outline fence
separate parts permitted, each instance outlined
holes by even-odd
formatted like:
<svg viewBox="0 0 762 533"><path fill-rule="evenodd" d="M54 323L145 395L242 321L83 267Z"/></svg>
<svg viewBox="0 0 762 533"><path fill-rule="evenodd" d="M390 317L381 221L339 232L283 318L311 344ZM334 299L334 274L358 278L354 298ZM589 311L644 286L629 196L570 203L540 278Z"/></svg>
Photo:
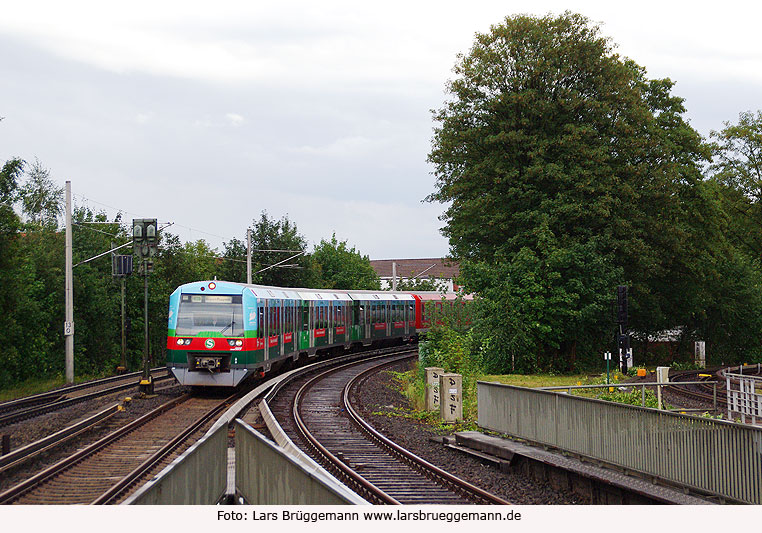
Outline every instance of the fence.
<svg viewBox="0 0 762 533"><path fill-rule="evenodd" d="M725 421L696 417L634 406L494 383L478 382L478 420L481 427L582 455L637 472L725 498L756 504L762 504L762 428L741 425Z"/></svg>
<svg viewBox="0 0 762 533"><path fill-rule="evenodd" d="M751 417L751 423L755 424L762 419L762 395L756 392L757 387L762 387L762 378L748 375L729 373L725 372L728 407L728 416L731 420L734 419L734 413L740 415L741 423L746 423L746 416Z"/></svg>

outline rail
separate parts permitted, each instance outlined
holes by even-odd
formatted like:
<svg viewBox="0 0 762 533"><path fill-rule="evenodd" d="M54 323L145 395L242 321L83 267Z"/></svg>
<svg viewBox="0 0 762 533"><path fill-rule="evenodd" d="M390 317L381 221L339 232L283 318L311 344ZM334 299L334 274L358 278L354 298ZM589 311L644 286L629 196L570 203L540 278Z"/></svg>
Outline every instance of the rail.
<svg viewBox="0 0 762 533"><path fill-rule="evenodd" d="M227 410L215 423L202 438L123 502L123 504L149 504L216 504L225 496L228 459L228 429L235 423L237 428L246 426L237 423L236 419L247 406L270 390L301 372L321 366L361 357L366 358L370 355L366 352L331 359L286 372L256 387ZM236 477L238 471L248 468L247 462L255 462L259 459L248 454L236 454ZM337 491L346 490L346 498L355 504L367 503L347 490L336 486ZM276 446L281 461L289 461L294 458L288 451ZM339 483L326 473L326 481L330 483ZM395 349L381 349L375 353L386 353ZM251 445L247 449L254 450L256 445ZM305 470L314 474L308 465ZM265 475L261 472L257 475Z"/></svg>

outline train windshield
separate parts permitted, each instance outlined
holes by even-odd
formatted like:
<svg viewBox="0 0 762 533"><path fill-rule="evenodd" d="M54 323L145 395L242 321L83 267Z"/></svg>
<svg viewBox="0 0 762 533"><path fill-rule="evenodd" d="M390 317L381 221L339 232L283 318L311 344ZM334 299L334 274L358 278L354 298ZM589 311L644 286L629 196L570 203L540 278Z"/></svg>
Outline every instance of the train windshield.
<svg viewBox="0 0 762 533"><path fill-rule="evenodd" d="M244 331L242 300L242 295L216 295L182 294L178 314L176 336L195 336L201 333L216 333L228 337L243 337Z"/></svg>

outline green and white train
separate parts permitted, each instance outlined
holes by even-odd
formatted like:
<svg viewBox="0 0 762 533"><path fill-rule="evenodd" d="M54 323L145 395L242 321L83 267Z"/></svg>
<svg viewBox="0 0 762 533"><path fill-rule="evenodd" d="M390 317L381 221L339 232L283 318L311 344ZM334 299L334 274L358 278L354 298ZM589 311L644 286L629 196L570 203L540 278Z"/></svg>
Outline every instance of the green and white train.
<svg viewBox="0 0 762 533"><path fill-rule="evenodd" d="M167 366L182 385L233 387L253 374L269 371L273 366L292 358L315 355L319 352L341 352L375 344L380 345L411 341L424 327L422 301L442 297L400 292L297 289L251 285L219 281L205 281L186 284L176 289L170 298L167 344Z"/></svg>

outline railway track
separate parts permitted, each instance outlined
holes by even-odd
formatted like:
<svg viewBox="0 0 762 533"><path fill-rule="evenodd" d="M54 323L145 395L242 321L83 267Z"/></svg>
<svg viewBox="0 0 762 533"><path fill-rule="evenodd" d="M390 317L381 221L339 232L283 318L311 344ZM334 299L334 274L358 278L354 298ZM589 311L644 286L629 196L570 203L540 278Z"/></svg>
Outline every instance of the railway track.
<svg viewBox="0 0 762 533"><path fill-rule="evenodd" d="M718 410L727 411L727 399L725 371L750 375L759 375L760 365L748 365L750 366L723 368L718 367L710 369L683 371L676 372L669 378L674 384L668 387L667 390L681 397L686 398L704 405L709 409L716 403ZM704 383L680 385L687 381L701 381Z"/></svg>
<svg viewBox="0 0 762 533"><path fill-rule="evenodd" d="M137 380L143 372L134 373L111 377L79 384L48 392L0 403L0 427L16 423L23 420L61 409L86 401L131 389L137 387ZM171 375L164 366L151 371L154 381L159 382L172 379Z"/></svg>
<svg viewBox="0 0 762 533"><path fill-rule="evenodd" d="M171 400L129 424L118 429L52 466L0 494L0 504L98 504L117 503L128 496L146 477L169 462L175 454L190 445L190 439L236 398L240 393L224 399L197 397L187 395Z"/></svg>
<svg viewBox="0 0 762 533"><path fill-rule="evenodd" d="M718 409L726 409L727 405L724 379L719 379L718 376L720 369L711 369L707 370L702 370L680 371L673 374L669 380L675 384L668 387L667 390L681 397L689 399L707 405L710 410L715 403ZM687 381L702 381L706 383L681 385L680 382ZM716 382L716 388L712 385Z"/></svg>
<svg viewBox="0 0 762 533"><path fill-rule="evenodd" d="M368 375L411 355L407 354L402 356L342 365L309 378L302 378L299 383L281 391L273 405L272 410L290 438L308 450L311 456L359 494L375 504L504 504L508 503L443 471L390 442L361 419L349 401L359 381Z"/></svg>

